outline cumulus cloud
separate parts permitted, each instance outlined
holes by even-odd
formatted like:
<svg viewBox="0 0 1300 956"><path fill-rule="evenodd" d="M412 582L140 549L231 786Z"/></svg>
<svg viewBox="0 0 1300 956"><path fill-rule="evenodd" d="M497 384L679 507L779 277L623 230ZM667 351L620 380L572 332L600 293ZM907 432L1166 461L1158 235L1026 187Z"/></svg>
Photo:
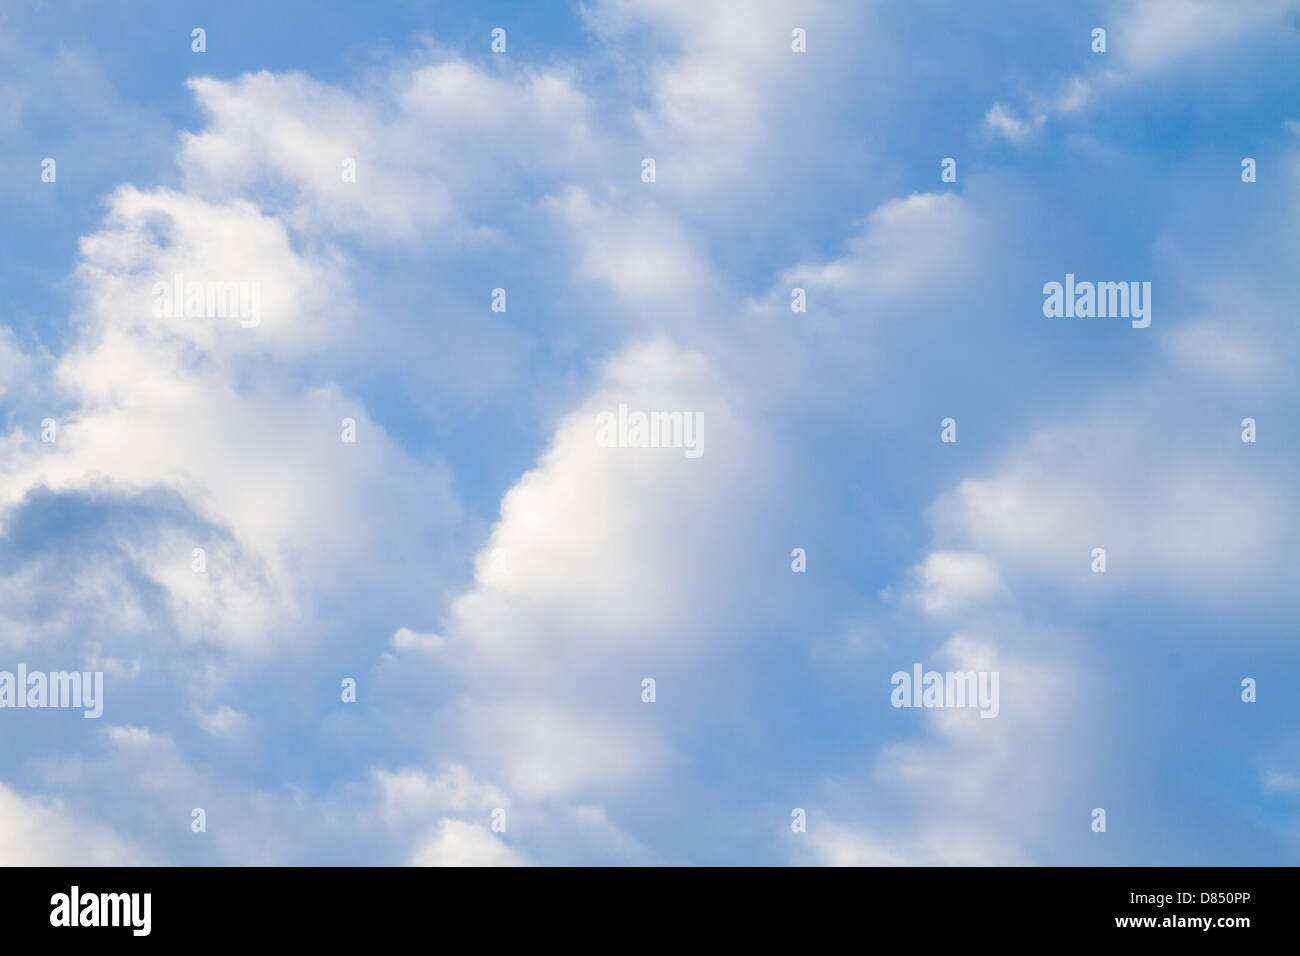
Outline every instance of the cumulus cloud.
<svg viewBox="0 0 1300 956"><path fill-rule="evenodd" d="M1208 453L1163 430L1158 405L1100 408L1070 425L1041 427L1007 455L1005 462L985 476L966 478L936 501L930 512L941 540L991 552L1001 564L1029 577L1047 577L1069 591L1107 580L1121 587L1171 588L1190 599L1247 586L1268 588L1285 564L1282 556L1297 525L1297 515L1279 486L1249 465L1234 421L1228 419L1219 433L1221 449ZM1092 550L1099 547L1107 549L1107 578L1091 573ZM1197 582L1196 595L1186 593L1187 582Z"/></svg>
<svg viewBox="0 0 1300 956"><path fill-rule="evenodd" d="M1008 107L1001 103L995 103L985 116L985 125L993 132L1016 144L1027 142L1046 121L1046 116L1042 114L1037 115L1031 119L1020 119Z"/></svg>
<svg viewBox="0 0 1300 956"><path fill-rule="evenodd" d="M327 380L302 386L282 384L277 375L253 374L325 349L350 312L332 260L310 260L294 251L284 225L242 200L217 205L164 189L147 193L126 187L114 195L104 229L84 240L78 273L83 293L79 336L53 369L66 403L53 444L17 429L9 437L10 451L0 469L0 505L13 510L36 491L81 495L98 488L136 496L160 488L177 496L192 520L117 544L168 597L176 620L194 638L255 649L280 618L311 612L304 604L316 581L349 564L359 541L370 541L375 555L398 555L416 514L430 530L454 520L459 513L444 470L414 460L392 443L359 403ZM246 329L236 317L155 315L159 284L170 289L179 274L185 282L248 282L261 287L262 323ZM340 441L344 418L356 420L360 439L354 446ZM195 573L194 548L207 550L205 571Z"/></svg>
<svg viewBox="0 0 1300 956"><path fill-rule="evenodd" d="M181 157L189 188L200 195L224 198L240 195L263 176L289 187L280 212L296 230L353 234L382 243L438 236L456 243L490 239L493 231L477 221L490 203L505 201L511 186L524 177L559 170L592 172L601 151L586 97L563 71L526 72L512 77L497 76L450 55L440 62L395 70L377 77L370 95L363 97L299 74L279 75L264 71L229 81L198 77L189 84L210 122L202 132L183 135ZM511 150L497 148L508 139ZM480 161L463 161L471 153Z"/></svg>
<svg viewBox="0 0 1300 956"><path fill-rule="evenodd" d="M745 509L768 490L751 479L774 468L764 430L729 404L707 359L660 339L629 348L609 361L596 392L562 421L541 461L504 496L499 520L480 555L474 587L454 601L444 627L446 665L466 682L467 692L452 709L476 755L500 772L514 793L533 797L581 792L592 786L622 786L655 770L668 759L673 747L639 699L643 677L679 671L688 661L706 658L727 640L726 614L744 603L744 542L750 535ZM634 410L679 412L703 418L699 457L688 457L684 448L601 447L597 440L597 417L622 405ZM702 536L705 514L712 532Z"/></svg>
<svg viewBox="0 0 1300 956"><path fill-rule="evenodd" d="M890 839L873 832L869 827L846 825L827 818L808 833L808 846L800 851L796 858L807 865L842 867L956 866L1024 865L1028 860L1000 841L972 831L949 832L942 829L926 833L918 838L905 838L891 844Z"/></svg>
<svg viewBox="0 0 1300 956"><path fill-rule="evenodd" d="M1267 792L1294 793L1300 793L1300 775L1276 770L1270 769L1265 772L1264 787Z"/></svg>
<svg viewBox="0 0 1300 956"><path fill-rule="evenodd" d="M975 708L897 709L897 718L925 722L932 734L883 746L864 781L832 780L826 792L831 801L810 812L806 834L791 834L790 851L796 861L845 866L948 865L1021 865L1042 861L1038 844L1053 826L1056 807L1065 792L1058 749L1064 720L1074 711L1082 682L1064 663L1064 659L1034 646L1045 635L1019 618L980 617L976 634L956 633L923 661L927 670L998 673L999 712L995 719L983 719ZM888 825L868 822L874 818L890 820ZM872 793L871 801L862 800L863 791Z"/></svg>
<svg viewBox="0 0 1300 956"><path fill-rule="evenodd" d="M92 867L148 865L152 862L147 854L128 839L54 802L37 798L25 797L0 783L0 857L7 866L65 866Z"/></svg>
<svg viewBox="0 0 1300 956"><path fill-rule="evenodd" d="M103 819L160 858L226 863L372 860L430 865L508 865L571 860L661 862L706 798L753 819L781 820L750 800L774 778L823 791L790 858L825 864L1016 863L1058 858L1060 821L1078 811L1068 781L1091 723L1076 701L1096 675L1072 656L1081 637L1040 622L1059 619L1056 590L1098 594L1088 552L1108 548L1111 580L1129 594L1209 596L1282 584L1296 524L1283 459L1247 466L1233 430L1190 436L1171 425L1188 408L1177 370L1243 390L1278 373L1267 330L1232 336L1215 311L1156 340L1168 365L1124 383L1123 399L991 413L978 402L1032 365L1016 315L1001 323L971 300L1005 293L1022 278L991 259L1012 232L1035 244L1045 235L1015 208L1023 186L964 174L960 191L914 192L908 174L870 163L871 138L891 135L861 70L897 68L867 9L817 2L800 11L811 53L792 55L784 4L727 12L668 0L607 0L581 10L601 49L588 61L482 66L436 46L337 85L289 71L189 82L205 124L181 137L176 188L122 186L80 248L71 329L56 351L0 328L0 401L37 392L0 438L0 647L74 655L109 672L124 714L56 756L27 754L21 769L57 797L23 797L0 786L0 839L20 859L43 859L39 836L68 821L83 850L51 837L48 859L137 859L135 843L80 821L110 780L130 778L129 805L105 800ZM1205 6L1136 5L1139 34L1113 29L1116 67L1043 84L1057 93L1019 108L999 101L984 118L994 135L1029 144L1052 116L1086 113L1112 87L1268 22L1278 10L1224 24ZM851 678L873 688L909 662L1002 673L999 719L964 711L894 712L879 726L865 697L846 731L842 698L791 697L790 687ZM596 416L623 407L703 416L702 451L599 447ZM155 315L156 282L257 282L260 323ZM865 611L850 675L827 674L810 648L889 579L914 599ZM900 434L934 428L930 402L964 404L963 441L940 470L911 457ZM762 719L782 707L859 763L824 770ZM807 578L788 572L789 548L817 537ZM212 839L184 841L188 812L208 808ZM868 132L851 142L818 138L848 114ZM342 674L359 675L363 706L335 701ZM509 284L510 313L488 313L487 291ZM59 423L55 444L35 433L46 404ZM726 776L737 739L752 773ZM455 491L486 499L479 526ZM657 157L659 181L639 181L643 156ZM912 379L928 375L947 390L919 396ZM792 286L807 289L809 312L790 312ZM509 810L509 834L490 830L495 808ZM658 680L659 702L641 702L644 679ZM356 422L357 444L339 441L342 419ZM1025 584L1055 592L1046 612ZM932 492L929 530L912 528ZM0 90L0 114L25 109ZM1168 15L1157 37L1141 19Z"/></svg>
<svg viewBox="0 0 1300 956"><path fill-rule="evenodd" d="M482 866L494 867L527 865L527 859L509 847L484 826L457 820L446 819L441 821L435 831L420 845L411 861L412 866L449 867Z"/></svg>
<svg viewBox="0 0 1300 956"><path fill-rule="evenodd" d="M1297 0L1267 0L1238 7L1207 0L1115 0L1102 26L1107 30L1107 47L1105 53L1092 53L1093 61L1089 69L1066 78L1055 95L1032 94L1033 120L1018 118L1011 108L996 102L985 116L985 126L1014 144L1026 144L1051 116L1069 116L1103 101L1105 97L1129 90L1154 76L1192 67L1203 69L1207 61L1216 61L1248 39L1281 27L1300 10Z"/></svg>
<svg viewBox="0 0 1300 956"><path fill-rule="evenodd" d="M1164 69L1194 56L1201 58L1213 56L1217 50L1231 46L1260 31L1276 28L1300 8L1294 0L1267 0L1240 6L1230 6L1207 0L1135 0L1117 8L1119 22L1115 32L1115 52L1127 69L1137 74Z"/></svg>
<svg viewBox="0 0 1300 956"><path fill-rule="evenodd" d="M1005 588L995 562L983 554L958 552L936 552L927 556L925 560L916 570L919 579L917 597L927 614L937 615L950 613L967 605L1001 593Z"/></svg>
<svg viewBox="0 0 1300 956"><path fill-rule="evenodd" d="M1239 385L1246 385L1270 378L1278 371L1276 357L1254 336L1229 321L1216 318L1206 318L1181 326L1161 341L1172 360L1182 367L1209 378Z"/></svg>
<svg viewBox="0 0 1300 956"><path fill-rule="evenodd" d="M960 196L934 193L914 193L906 197L887 201L870 213L863 229L849 240L847 254L828 263L799 266L786 270L781 277L784 283L804 281L820 289L831 290L845 297L869 294L888 297L912 292L935 274L936 261L959 266L969 258L968 250L977 231L978 213Z"/></svg>

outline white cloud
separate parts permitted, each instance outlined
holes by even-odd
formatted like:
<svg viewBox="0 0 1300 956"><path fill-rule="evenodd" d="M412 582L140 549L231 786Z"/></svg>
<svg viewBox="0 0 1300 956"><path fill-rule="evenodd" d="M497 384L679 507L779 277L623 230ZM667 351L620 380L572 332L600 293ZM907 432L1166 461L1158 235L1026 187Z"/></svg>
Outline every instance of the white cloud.
<svg viewBox="0 0 1300 956"><path fill-rule="evenodd" d="M92 867L148 865L151 861L145 853L131 842L102 826L83 818L77 813L52 801L25 797L0 783L0 859L8 866L65 866Z"/></svg>
<svg viewBox="0 0 1300 956"><path fill-rule="evenodd" d="M190 528L165 528L121 545L148 576L163 587L188 636L254 650L281 616L308 613L316 583L347 568L351 580L363 578L412 547L412 522L445 529L459 514L445 470L413 460L389 440L360 403L327 381L296 386L280 383L286 364L328 347L351 310L331 256L313 260L294 251L285 227L242 200L219 206L163 189L148 193L125 187L114 195L104 230L82 240L80 336L58 361L54 374L73 408L59 419L58 442L47 445L19 430L9 436L10 451L0 468L0 509L17 506L35 487L72 494L100 488L132 495L160 488L179 494L199 520L218 530L216 538ZM243 281L260 283L263 320L257 328L244 328L233 318L156 317L153 286L179 273L189 281ZM355 446L340 442L340 421L355 418L359 437ZM194 573L191 554L195 546L207 549L207 572ZM374 561L356 562L356 548L369 541Z"/></svg>
<svg viewBox="0 0 1300 956"><path fill-rule="evenodd" d="M971 258L969 247L976 242L980 225L977 214L963 198L954 194L917 193L885 202L871 212L864 229L849 241L849 253L828 263L801 265L784 271L779 284L786 312L789 308L789 288L792 283L805 283L817 291L828 290L840 294L851 304L864 294L893 297L913 292L936 276L936 263L943 263L944 270L959 270Z"/></svg>
<svg viewBox="0 0 1300 956"><path fill-rule="evenodd" d="M35 372L35 361L21 349L12 330L4 326L0 326L0 399L19 395L25 387L30 387L30 381Z"/></svg>
<svg viewBox="0 0 1300 956"><path fill-rule="evenodd" d="M1070 113L1084 108L1092 99L1095 92L1092 85L1081 76L1075 75L1066 82L1053 104L1055 113Z"/></svg>
<svg viewBox="0 0 1300 956"><path fill-rule="evenodd" d="M798 76L779 68L791 62L789 12L767 0L739 7L702 5L661 0L607 0L593 4L585 11L590 26L609 42L647 27L673 55L656 60L646 78L650 105L636 115L641 141L655 145L645 155L656 155L668 182L679 183L693 191L702 191L717 181L744 174L777 129L772 122L776 100L795 92L789 86L802 85ZM831 31L820 32L812 20L824 22L825 9L813 4L802 12L809 18L802 24L826 50L833 43ZM716 149L717 141L726 141L732 148ZM783 77L789 85L783 90L778 80ZM841 8L841 18L853 15Z"/></svg>
<svg viewBox="0 0 1300 956"><path fill-rule="evenodd" d="M1240 385L1256 384L1274 375L1278 369L1275 357L1250 331L1228 321L1215 318L1207 318L1177 327L1161 339L1161 344L1173 361L1182 367L1202 375Z"/></svg>
<svg viewBox="0 0 1300 956"><path fill-rule="evenodd" d="M485 826L452 819L443 819L418 848L411 861L412 866L460 867L475 866L496 867L529 865L526 858L508 846Z"/></svg>
<svg viewBox="0 0 1300 956"><path fill-rule="evenodd" d="M1256 469L1241 455L1235 420L1224 421L1221 453L1208 456L1183 446L1179 435L1162 424L1178 418L1176 398L1151 394L1148 403L1098 409L1073 424L1040 429L1016 447L989 476L965 479L935 502L930 511L941 543L988 552L1005 568L1013 567L1018 575L1046 578L1067 589L1106 584L1127 588L1171 588L1186 597L1233 591L1244 586L1270 587L1284 564L1287 529L1297 524L1295 510L1267 474ZM1093 575L1091 551L1098 546L1107 550L1107 574Z"/></svg>
<svg viewBox="0 0 1300 956"><path fill-rule="evenodd" d="M1226 4L1212 0L1136 0L1117 11L1118 23L1110 35L1108 46L1130 71L1139 74L1164 69L1195 56L1203 59L1212 55L1216 48L1226 48L1259 31L1279 27L1287 15L1300 9L1295 0L1257 0L1244 4Z"/></svg>
<svg viewBox="0 0 1300 956"><path fill-rule="evenodd" d="M531 797L585 793L592 788L622 787L662 766L674 749L663 730L686 718L680 707L656 720L639 698L646 667L661 676L715 653L734 637L734 617L746 605L750 509L781 480L761 427L729 404L716 371L702 356L659 340L626 349L608 363L595 394L562 420L542 460L505 495L499 521L481 552L474 588L456 599L441 630L449 644L438 657L466 686L449 713L475 763L504 780L514 794ZM635 410L676 410L703 414L703 455L688 459L680 448L601 448L597 442L597 415L622 403ZM710 532L701 537L705 514Z"/></svg>
<svg viewBox="0 0 1300 956"><path fill-rule="evenodd" d="M435 63L395 69L370 79L363 96L297 74L279 75L264 71L229 81L198 77L189 84L209 120L206 130L183 136L181 158L191 192L220 200L239 195L266 175L290 187L279 211L295 229L310 234L322 229L386 243L422 237L426 242L480 241L495 234L476 221L478 210L494 196L505 202L521 178L564 170L594 173L602 150L587 100L566 72L521 70L511 78L493 74L452 56ZM344 181L344 159L355 161L355 181Z"/></svg>
<svg viewBox="0 0 1300 956"><path fill-rule="evenodd" d="M196 714L200 724L206 733L216 737L237 739L247 734L254 725L248 716L228 706L222 706L210 711L201 711Z"/></svg>
<svg viewBox="0 0 1300 956"><path fill-rule="evenodd" d="M916 596L927 614L944 615L963 608L969 604L982 601L1004 592L1005 587L995 562L985 555L967 552L942 551L931 553L915 571L919 578L919 588Z"/></svg>
<svg viewBox="0 0 1300 956"><path fill-rule="evenodd" d="M792 834L791 852L796 861L855 866L929 865L1023 865L1034 861L1036 845L1055 823L1054 812L1067 768L1061 765L1062 725L1088 681L1055 652L1049 658L1040 646L1048 635L1013 615L975 618L980 636L957 633L924 659L926 669L998 673L999 710L996 718L981 718L978 708L895 709L899 722L921 721L931 733L920 737L900 729L907 740L882 747L866 780L831 780L828 789L833 804L810 811L806 834ZM889 824L854 822L887 819Z"/></svg>
<svg viewBox="0 0 1300 956"><path fill-rule="evenodd" d="M1039 114L1031 120L1018 118L1003 103L995 103L985 116L985 125L992 131L1013 143L1020 144L1029 140L1046 121L1046 115Z"/></svg>
<svg viewBox="0 0 1300 956"><path fill-rule="evenodd" d="M412 651L427 654L435 654L447 646L445 638L435 634L421 634L404 627L399 629L394 633L393 640L394 649L398 651Z"/></svg>
<svg viewBox="0 0 1300 956"><path fill-rule="evenodd" d="M499 788L476 777L471 770L462 765L452 765L436 777L418 768L408 767L395 771L376 769L372 771L372 778L378 792L372 807L389 826L404 827L429 815L453 813L463 815L473 812L486 817L495 808L508 808L511 804L509 796Z"/></svg>
<svg viewBox="0 0 1300 956"><path fill-rule="evenodd" d="M1300 793L1300 775L1270 769L1266 771L1264 782L1264 788L1266 792L1275 793Z"/></svg>
<svg viewBox="0 0 1300 956"><path fill-rule="evenodd" d="M112 545L164 593L181 633L156 641L159 653L198 640L250 651L319 631L321 604L336 612L371 588L398 607L403 590L447 586L427 552L459 518L447 474L433 459L404 452L332 373L378 309L358 298L336 240L410 244L415 257L474 242L514 251L500 208L542 227L540 243L576 252L568 278L614 291L613 323L665 326L675 335L622 349L600 372L591 395L557 423L550 447L507 494L472 581L430 633L374 623L357 641L390 642L402 668L428 667L459 691L422 690L417 706L437 728L437 774L418 766L374 770L328 799L240 790L195 767L166 733L110 727L110 759L68 766L102 780L126 765L157 817L202 800L214 811L216 859L283 861L309 840L383 831L421 866L525 863L526 827L499 838L482 821L493 806L546 809L617 858L643 858L644 847L619 829L617 795L670 766L694 728L689 680L721 659L748 662L772 553L753 527L790 508L782 455L760 410L819 387L805 335L852 355L880 300L919 296L941 275L950 283L996 235L960 195L916 194L879 205L845 257L782 272L823 297L798 324L781 301L782 335L755 335L740 323L697 222L733 181L781 182L773 156L810 151L784 148L791 105L813 111L832 48L871 58L833 3L811 6L809 57L790 54L788 14L777 4L721 14L696 3L629 0L594 5L592 17L609 36L644 28L677 48L644 73L644 108L595 107L606 95L564 69L495 74L453 57L369 77L363 93L272 73L191 84L210 125L184 138L180 161L185 191L124 189L113 196L106 225L83 244L77 337L57 366L67 412L54 448L21 431L0 439L0 520L46 488L59 495L172 493L193 516ZM1198 470L1144 443L1163 415L1141 415L1127 431L1113 410L1062 428L1043 430L935 504L936 547L915 571L919 604L930 615L999 613L1009 580L1032 574L1087 577L1087 550L1102 538L1116 571L1140 566L1174 582L1215 580L1215 553L1243 576L1283 554L1265 518L1284 500L1265 478L1218 461ZM869 813L829 811L807 840L819 862L1023 862L1052 792L1031 776L1052 764L1063 666L991 637L992 616L964 625L937 653L958 666L1003 668L1003 715L991 722L953 711L919 715L930 736L885 749L870 783L912 800L899 825L855 824ZM190 278L254 278L265 289L262 326L157 320L148 312L150 282L180 270ZM705 457L596 448L593 416L618 405L704 412ZM111 608L117 625L144 632L152 611L113 565L70 574L59 602ZM1192 328L1167 340L1176 360L1242 382L1260 371L1258 350L1225 349L1221 330ZM996 134L1027 143L1051 113L1084 110L1107 80L1074 77L1049 108L1022 119L1000 103L987 116ZM0 581L0 605L34 615L41 568L22 567ZM209 735L242 736L252 718L211 698L194 715ZM157 658L112 644L109 662L132 679ZM28 374L32 362L0 337L0 370ZM656 674L671 707L640 704L640 678ZM642 152L659 155L661 182L645 189L636 179ZM406 720L411 703L371 700L383 720ZM206 576L189 569L197 533L209 553ZM339 418L358 420L359 446L339 443ZM775 376L796 352L814 374ZM355 185L338 175L343 156L359 160ZM716 310L711 341L695 313ZM200 675L217 671L207 659L186 657ZM274 838L299 809L307 823Z"/></svg>
<svg viewBox="0 0 1300 956"><path fill-rule="evenodd" d="M806 836L807 846L798 846L797 860L815 865L839 867L970 866L1026 865L1029 861L1014 847L997 838L976 831L938 826L916 836L892 839L873 832L868 828L843 824L831 819L820 819L814 813Z"/></svg>
<svg viewBox="0 0 1300 956"><path fill-rule="evenodd" d="M1298 0L1261 0L1246 4L1226 4L1212 0L1116 0L1102 25L1107 29L1107 52L1093 54L1094 68L1068 77L1054 97L1035 96L1034 120L1021 120L1004 104L996 102L985 117L986 126L1015 144L1025 144L1050 116L1066 116L1102 101L1102 95L1132 87L1143 79L1189 66L1199 70L1246 39L1270 29L1277 30L1300 9Z"/></svg>
<svg viewBox="0 0 1300 956"><path fill-rule="evenodd" d="M576 250L575 277L582 281L607 284L624 300L635 302L649 300L656 303L694 299L705 295L711 282L706 256L701 255L689 233L673 217L651 208L616 209L596 202L582 189L572 188L542 203L569 234Z"/></svg>

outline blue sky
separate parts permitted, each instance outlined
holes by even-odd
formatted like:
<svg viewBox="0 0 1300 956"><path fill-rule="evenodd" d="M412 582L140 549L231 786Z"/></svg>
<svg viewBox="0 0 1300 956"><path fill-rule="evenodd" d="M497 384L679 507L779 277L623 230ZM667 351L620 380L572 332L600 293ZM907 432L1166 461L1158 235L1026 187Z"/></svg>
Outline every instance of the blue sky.
<svg viewBox="0 0 1300 956"><path fill-rule="evenodd" d="M586 3L354 4L30 4L0 14L0 670L104 671L104 717L57 709L0 709L0 861L14 863L305 864L1293 864L1300 860L1296 388L1300 175L1300 4L1154 0L1054 5L759 3L734 8L674 0L590 0ZM701 414L705 453L597 446L596 416L619 405ZM890 706L891 674L924 668L1000 674L1000 713ZM1043 316L1043 286L1070 272L1081 280L1150 282L1152 322ZM151 286L174 276L258 284L262 322L155 316Z"/></svg>

